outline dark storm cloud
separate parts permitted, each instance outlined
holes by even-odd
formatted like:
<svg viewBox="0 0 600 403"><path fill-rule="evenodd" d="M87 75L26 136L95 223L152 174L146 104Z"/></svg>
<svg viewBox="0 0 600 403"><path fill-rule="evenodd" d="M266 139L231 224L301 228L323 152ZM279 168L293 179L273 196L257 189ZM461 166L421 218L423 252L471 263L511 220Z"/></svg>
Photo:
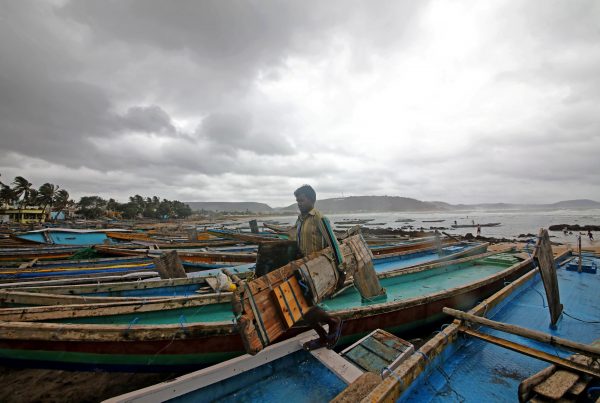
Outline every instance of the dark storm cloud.
<svg viewBox="0 0 600 403"><path fill-rule="evenodd" d="M139 106L130 107L123 117L122 121L125 128L135 131L138 131L150 133L176 133L176 129L173 125L170 117L163 109L158 106L149 106L145 107Z"/></svg>
<svg viewBox="0 0 600 403"><path fill-rule="evenodd" d="M156 193L194 195L194 189L203 188L206 199L273 197L307 181L316 184L323 194L396 194L426 198L465 186L474 188L490 181L507 186L529 180L559 185L560 181L578 182L580 189L598 185L600 120L597 112L600 101L600 3L593 1L555 2L507 2L495 7L492 22L480 30L487 40L478 49L473 61L494 72L472 114L477 118L502 90L514 97L515 104L526 98L540 103L520 106L532 115L513 124L503 108L476 124L443 122L462 145L450 147L449 133L434 133L425 121L402 134L413 139L406 147L383 144L378 151L354 146L351 137L330 139L327 124L311 127L305 116L320 115L350 119L361 98L340 107L323 95L323 111L312 115L299 113L296 105L311 106L313 94L307 89L302 99L292 99L303 83L281 88L281 99L270 102L256 83L280 83L289 78L294 59L311 66L330 66L343 56L349 60L344 73L369 76L383 87L395 78L384 75L377 65L400 54L403 62L429 57L421 16L444 3L407 1L271 1L77 1L60 2L4 1L0 5L0 166L3 174L43 177L45 168L74 193L101 189L122 194L153 188ZM338 77L334 67L313 91L328 94L337 88L323 88ZM493 198L502 198L501 186L485 185ZM365 123L361 137L381 142ZM434 112L421 114L432 121L439 119ZM399 107L397 113L409 117L413 112ZM413 74L410 68L394 74ZM519 96L538 92L538 98ZM380 110L373 110L373 124Z"/></svg>

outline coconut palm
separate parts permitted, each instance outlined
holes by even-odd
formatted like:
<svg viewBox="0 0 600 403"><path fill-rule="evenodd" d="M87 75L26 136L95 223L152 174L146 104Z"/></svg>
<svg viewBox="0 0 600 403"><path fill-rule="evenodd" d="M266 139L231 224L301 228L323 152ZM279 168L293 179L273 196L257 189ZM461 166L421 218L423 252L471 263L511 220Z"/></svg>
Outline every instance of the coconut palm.
<svg viewBox="0 0 600 403"><path fill-rule="evenodd" d="M17 197L13 189L9 186L2 183L0 183L0 200L3 204L12 205L16 202L17 198Z"/></svg>
<svg viewBox="0 0 600 403"><path fill-rule="evenodd" d="M55 210L59 213L66 209L66 208L69 203L69 194L67 190L63 189L59 189L55 194L54 199L54 204Z"/></svg>
<svg viewBox="0 0 600 403"><path fill-rule="evenodd" d="M28 180L21 176L16 176L13 182L13 190L15 193L18 202L20 198L19 206L21 209L29 199L32 184Z"/></svg>
<svg viewBox="0 0 600 403"><path fill-rule="evenodd" d="M50 207L50 212L52 211L52 207L55 201L55 198L59 187L53 184L49 183L45 183L39 187L39 192L38 201L43 207L41 208L45 211L47 207Z"/></svg>

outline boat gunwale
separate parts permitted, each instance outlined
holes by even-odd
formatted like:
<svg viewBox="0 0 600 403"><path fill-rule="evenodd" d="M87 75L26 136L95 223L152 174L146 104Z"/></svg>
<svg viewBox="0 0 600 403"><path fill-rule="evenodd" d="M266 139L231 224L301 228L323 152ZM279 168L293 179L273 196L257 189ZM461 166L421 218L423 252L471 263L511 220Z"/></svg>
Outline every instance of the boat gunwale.
<svg viewBox="0 0 600 403"><path fill-rule="evenodd" d="M0 339L31 339L35 336L39 340L57 339L56 335L52 336L52 332L63 331L67 329L72 330L74 338L78 333L80 338L89 341L94 340L94 334L89 334L91 330L102 329L106 332L111 331L123 335L138 329L156 328L159 336L167 329L178 331L198 326L205 330L210 330L220 335L222 331L231 334L238 334L233 321L221 321L219 322L194 322L190 324L146 325L139 325L135 324L125 325L60 324L37 322L0 322ZM406 300L392 301L384 303L341 310L332 310L331 313L340 316L345 319L359 319L364 317L387 313L393 311L429 303L438 300L469 292L476 289L510 275L524 266L533 262L530 258L510 266L500 272L466 284L462 286L439 292ZM14 325L18 329L28 329L31 334L25 332L17 334L8 332ZM46 333L50 333L49 338L35 332L36 328ZM457 264L456 260L451 262L442 262L441 265ZM485 253L483 258L500 252ZM124 340L131 340L130 336L124 336ZM476 260L474 256L465 260ZM398 273L398 276L403 275L410 273ZM62 333L60 339L65 340ZM102 342L102 337L97 340ZM481 254L477 258L482 259Z"/></svg>
<svg viewBox="0 0 600 403"><path fill-rule="evenodd" d="M388 376L360 402L369 402L396 401L412 384L422 373L426 371L430 362L440 355L451 345L456 341L462 321L455 319L443 331L434 336L403 362L399 367L394 370L395 376ZM504 287L468 311L472 315L484 316L490 310L503 302L511 295L534 278L539 272L539 268L534 268L522 276ZM566 256L572 254L572 250L566 250L553 258L556 263Z"/></svg>

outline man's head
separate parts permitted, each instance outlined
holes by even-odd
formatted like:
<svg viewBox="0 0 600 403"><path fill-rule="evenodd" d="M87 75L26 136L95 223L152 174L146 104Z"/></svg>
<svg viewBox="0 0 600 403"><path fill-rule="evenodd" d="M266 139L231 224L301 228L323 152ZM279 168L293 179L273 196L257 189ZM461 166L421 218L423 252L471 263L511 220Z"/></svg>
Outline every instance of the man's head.
<svg viewBox="0 0 600 403"><path fill-rule="evenodd" d="M304 185L295 190L294 195L295 195L299 210L302 214L306 214L313 209L316 201L316 193L313 188L309 185Z"/></svg>

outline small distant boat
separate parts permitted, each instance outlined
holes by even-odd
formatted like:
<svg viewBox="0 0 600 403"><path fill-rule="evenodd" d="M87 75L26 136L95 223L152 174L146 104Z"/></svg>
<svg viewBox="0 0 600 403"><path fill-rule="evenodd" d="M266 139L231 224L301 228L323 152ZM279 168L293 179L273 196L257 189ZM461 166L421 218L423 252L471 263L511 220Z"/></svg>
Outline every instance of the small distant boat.
<svg viewBox="0 0 600 403"><path fill-rule="evenodd" d="M439 219L437 220L422 220L422 222L427 223L437 223L447 221L444 219Z"/></svg>
<svg viewBox="0 0 600 403"><path fill-rule="evenodd" d="M395 220L395 222L406 223L412 222L416 221L414 219L406 218L402 218Z"/></svg>
<svg viewBox="0 0 600 403"><path fill-rule="evenodd" d="M373 219L345 219L343 220L334 222L334 224L364 224L375 220Z"/></svg>
<svg viewBox="0 0 600 403"><path fill-rule="evenodd" d="M475 228L479 226L480 227L494 227L499 226L502 224L500 223L484 223L482 224L452 224L451 226L454 228Z"/></svg>

